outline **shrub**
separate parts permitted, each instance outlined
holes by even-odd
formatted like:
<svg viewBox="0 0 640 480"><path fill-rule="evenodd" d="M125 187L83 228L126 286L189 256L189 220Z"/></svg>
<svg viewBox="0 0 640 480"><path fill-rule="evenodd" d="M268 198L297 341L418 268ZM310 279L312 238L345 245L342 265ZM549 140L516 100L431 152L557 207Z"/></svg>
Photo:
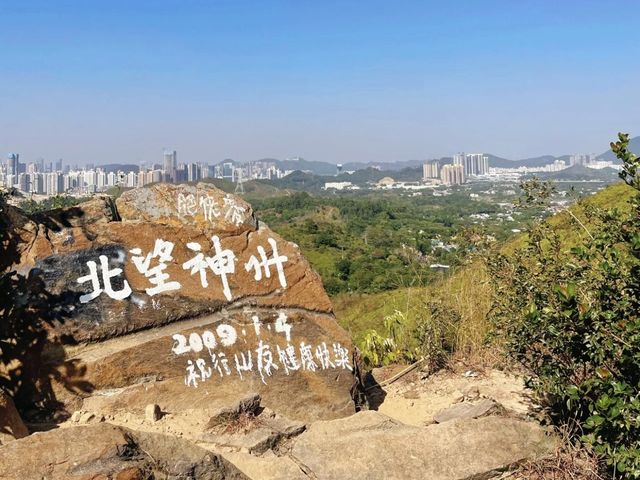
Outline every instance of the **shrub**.
<svg viewBox="0 0 640 480"><path fill-rule="evenodd" d="M386 332L386 336L382 336L375 330L370 330L366 333L363 341L360 345L360 348L364 362L367 367L376 367L397 362L410 362L416 360L417 350L410 346L411 339L407 316L396 309L391 315L385 316L383 324Z"/></svg>
<svg viewBox="0 0 640 480"><path fill-rule="evenodd" d="M630 212L585 207L586 223L574 218L581 236L570 248L556 229L549 223L533 225L524 246L512 255L495 257L490 265L494 288L493 320L509 351L529 372L528 380L556 424L567 425L604 460L610 473L619 478L640 478L640 199L637 191ZM640 160L628 150L629 135L621 134L612 149L623 162L622 178L631 187L640 191ZM525 203L537 203L532 198Z"/></svg>

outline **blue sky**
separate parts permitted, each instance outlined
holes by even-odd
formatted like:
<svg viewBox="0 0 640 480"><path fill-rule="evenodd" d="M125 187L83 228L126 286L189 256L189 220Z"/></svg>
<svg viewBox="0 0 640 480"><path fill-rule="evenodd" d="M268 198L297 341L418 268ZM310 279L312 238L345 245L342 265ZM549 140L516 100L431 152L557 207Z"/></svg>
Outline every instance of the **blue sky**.
<svg viewBox="0 0 640 480"><path fill-rule="evenodd" d="M17 150L27 161L40 156L50 160L60 157L71 163L160 161L163 147L176 148L180 160L215 162L227 157L243 161L267 157L301 156L319 161L389 161L438 157L461 151L483 151L510 158L581 152L601 153L619 129L640 135L640 1L398 1L250 1L217 2L169 1L0 1L0 154Z"/></svg>

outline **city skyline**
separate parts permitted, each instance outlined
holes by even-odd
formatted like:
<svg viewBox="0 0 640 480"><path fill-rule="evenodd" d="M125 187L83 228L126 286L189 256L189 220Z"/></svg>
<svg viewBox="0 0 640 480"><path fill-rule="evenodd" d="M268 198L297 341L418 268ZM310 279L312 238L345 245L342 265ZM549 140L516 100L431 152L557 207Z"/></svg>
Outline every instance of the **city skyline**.
<svg viewBox="0 0 640 480"><path fill-rule="evenodd" d="M236 183L238 191L244 191L243 182L249 180L272 180L285 178L296 170L294 161L290 165L293 169L284 168L274 160L262 160L244 163L239 163L228 160L214 164L203 162L177 162L177 150L164 150L162 163L136 166L114 165L109 170L93 164L83 167L67 165L63 167L62 159L52 162L45 162L41 157L38 162L22 163L18 153L8 155L5 163L0 163L0 189L17 190L24 194L52 196L61 194L88 195L105 191L113 187L138 188L154 183L171 183L196 182L214 178ZM527 166L516 163L510 167L490 166L489 156L482 153L459 153L447 159L424 160L421 166L414 169L414 177L408 180L403 174L404 181L398 182L387 175L374 184L379 188L400 188L421 189L465 184L469 181L517 181L524 175L539 172L557 172L573 166L578 166L597 170L607 168L617 170L621 168L610 160L604 160L592 154L577 154L568 156L567 161L556 158L546 158L545 165ZM347 179L361 170L345 171L342 164L337 164L332 175L344 179L337 182L325 182L324 189L360 189ZM323 173L324 178L332 176Z"/></svg>
<svg viewBox="0 0 640 480"><path fill-rule="evenodd" d="M70 163L154 163L166 146L197 162L229 158L240 161L297 156L330 163L385 162L441 157L458 150L490 152L510 160L580 151L602 153L618 131L640 132L639 93L635 81L640 71L636 58L640 45L633 29L640 19L640 4L631 1L605 2L571 0L564 2L461 2L454 4L406 1L394 6L385 2L301 4L291 2L245 3L110 2L102 4L75 2L7 2L1 6L0 57L6 73L0 79L0 153L19 152L25 160L63 158ZM625 65L622 75L614 65Z"/></svg>

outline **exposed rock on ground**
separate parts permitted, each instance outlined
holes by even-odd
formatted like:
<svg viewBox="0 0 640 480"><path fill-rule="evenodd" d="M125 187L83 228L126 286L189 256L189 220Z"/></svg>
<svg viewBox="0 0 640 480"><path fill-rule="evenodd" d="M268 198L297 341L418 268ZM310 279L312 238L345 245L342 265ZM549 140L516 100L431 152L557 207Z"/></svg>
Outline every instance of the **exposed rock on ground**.
<svg viewBox="0 0 640 480"><path fill-rule="evenodd" d="M124 428L102 423L97 425L71 427L36 433L19 441L13 442L0 448L0 478L9 480L38 479L68 479L72 480L109 479L118 480L160 478L211 480L239 480L248 478L228 461L218 455L200 448L189 442L168 436L130 431Z"/></svg>
<svg viewBox="0 0 640 480"><path fill-rule="evenodd" d="M57 430L36 434L0 448L0 463L17 461L17 455L36 450L50 441L60 444L47 454L38 467L51 474L50 478L67 478L68 472L60 466L75 462L83 467L72 472L94 476L78 478L103 478L98 475L146 475L151 465L161 467L156 478L174 478L165 473L167 466L187 450L191 452L188 465L199 464L204 452L209 452L213 463L205 464L217 475L225 460L248 478L258 480L307 479L482 479L497 478L500 473L526 460L533 460L553 452L556 440L536 423L513 417L522 415L487 399L482 419L464 415L441 424L408 425L379 412L364 411L342 419L304 423L291 420L261 405L259 395L251 394L210 413L196 409L164 413L158 420L150 420L143 410L137 412L119 411L107 417L106 422L80 426L71 419ZM483 382L477 392L500 391L503 379L500 372L487 372L482 376L465 379L466 385L457 383L458 373L444 372L437 375L441 384L452 382L470 392L469 384ZM391 402L424 393L432 384L416 375L397 382L385 399ZM461 405L478 405L483 399L462 397L451 399L449 390L427 391L436 405L450 400L449 408L455 408ZM227 467L223 476L194 476L185 478L238 478L236 470ZM505 403L516 405L521 391L515 389L508 395L503 391ZM19 465L17 473L27 479L32 472ZM414 404L415 416L422 415L420 404ZM114 444L115 452L102 447L105 443ZM88 445L98 453L86 452ZM79 452L89 456L78 458ZM125 455L116 452L134 451Z"/></svg>
<svg viewBox="0 0 640 480"><path fill-rule="evenodd" d="M500 408L497 403L489 399L485 399L475 402L467 402L459 403L436 413L433 418L436 423L442 423L459 419L473 419L488 415L493 411Z"/></svg>
<svg viewBox="0 0 640 480"><path fill-rule="evenodd" d="M554 447L554 442L546 436L542 428L532 423L501 417L486 417L475 420L458 420L426 427L415 427L402 424L378 412L365 411L344 419L317 422L297 439L291 451L293 458L320 479L348 478L353 479L411 479L426 478L434 480L445 479L490 478L496 473L529 458L535 458L549 453Z"/></svg>

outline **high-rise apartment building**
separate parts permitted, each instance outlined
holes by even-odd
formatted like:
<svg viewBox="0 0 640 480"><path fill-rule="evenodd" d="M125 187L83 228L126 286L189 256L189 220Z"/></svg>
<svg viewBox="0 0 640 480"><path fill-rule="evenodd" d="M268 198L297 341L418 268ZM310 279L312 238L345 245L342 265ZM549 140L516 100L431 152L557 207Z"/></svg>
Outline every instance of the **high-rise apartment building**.
<svg viewBox="0 0 640 480"><path fill-rule="evenodd" d="M434 179L439 178L439 161L428 161L423 164L423 180Z"/></svg>
<svg viewBox="0 0 640 480"><path fill-rule="evenodd" d="M15 153L10 153L7 158L6 165L6 169L7 175L13 175L17 177L21 172L20 164L19 159L19 154Z"/></svg>
<svg viewBox="0 0 640 480"><path fill-rule="evenodd" d="M227 180L234 181L235 176L234 175L234 166L233 162L229 161L225 161L222 165L222 178Z"/></svg>
<svg viewBox="0 0 640 480"><path fill-rule="evenodd" d="M64 179L62 173L58 172L51 172L44 174L44 184L45 194L51 196L60 194L64 192Z"/></svg>
<svg viewBox="0 0 640 480"><path fill-rule="evenodd" d="M596 154L575 154L570 156L570 160L569 162L570 166L577 165L588 165L596 160Z"/></svg>
<svg viewBox="0 0 640 480"><path fill-rule="evenodd" d="M488 156L481 153L471 154L466 154L464 152L453 155L453 165L462 165L464 168L465 176L470 176L485 175L489 173L489 165Z"/></svg>
<svg viewBox="0 0 640 480"><path fill-rule="evenodd" d="M441 168L440 173L440 177L443 183L449 185L457 185L465 183L466 178L465 176L464 165L456 164L452 165L445 165Z"/></svg>
<svg viewBox="0 0 640 480"><path fill-rule="evenodd" d="M177 152L174 150L168 151L167 149L164 153L164 168L165 180L169 182L177 182Z"/></svg>
<svg viewBox="0 0 640 480"><path fill-rule="evenodd" d="M188 164L187 165L187 181L190 182L194 182L198 181L202 178L200 165L195 163L190 163Z"/></svg>
<svg viewBox="0 0 640 480"><path fill-rule="evenodd" d="M465 175L485 175L489 173L488 156L481 153L475 154L466 154L465 159Z"/></svg>

